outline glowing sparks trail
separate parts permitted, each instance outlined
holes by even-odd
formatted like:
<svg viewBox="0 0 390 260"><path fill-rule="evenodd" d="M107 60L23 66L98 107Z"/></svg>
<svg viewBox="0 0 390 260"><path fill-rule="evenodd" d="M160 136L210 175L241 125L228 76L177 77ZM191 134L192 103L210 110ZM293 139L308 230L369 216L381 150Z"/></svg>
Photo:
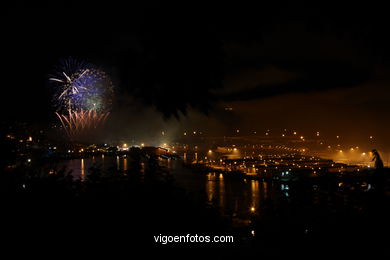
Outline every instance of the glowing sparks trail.
<svg viewBox="0 0 390 260"><path fill-rule="evenodd" d="M113 86L108 74L92 65L77 61L72 59L64 60L60 72L48 79L55 84L55 90L53 103L56 108L56 114L60 121L68 136L72 139L81 135L90 129L95 129L100 126L103 125L110 113L109 110L112 102L113 90Z"/></svg>
<svg viewBox="0 0 390 260"><path fill-rule="evenodd" d="M95 129L99 126L103 124L106 120L110 113L111 112L105 112L107 113L101 112L99 113L95 110L84 111L76 112L69 110L69 113L66 115L55 112L66 132L69 137L73 137L85 130L93 128Z"/></svg>

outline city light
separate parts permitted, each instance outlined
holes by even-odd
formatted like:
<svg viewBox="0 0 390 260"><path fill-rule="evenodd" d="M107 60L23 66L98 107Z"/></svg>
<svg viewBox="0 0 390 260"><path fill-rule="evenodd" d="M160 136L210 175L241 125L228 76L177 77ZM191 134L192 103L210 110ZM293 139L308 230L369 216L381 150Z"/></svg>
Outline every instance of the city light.
<svg viewBox="0 0 390 260"><path fill-rule="evenodd" d="M215 247L225 252L242 251L241 257L248 256L278 255L292 258L303 255L360 255L364 249L375 260L383 241L381 234L388 221L385 214L390 193L390 143L387 114L390 109L387 81L390 58L387 54L387 8L368 2L363 5L340 3L336 5L298 3L286 4L269 2L222 4L209 2L204 6L183 2L179 11L176 4L136 4L132 9L111 1L83 3L45 3L37 9L24 1L3 10L4 40L3 115L0 125L2 157L0 164L0 191L6 202L3 209L11 235L4 234L5 239L19 234L17 246L24 249L23 240L31 244L29 223L36 224L43 235L48 227L51 241L62 246L67 239L63 233L82 234L83 247L90 253L99 242L110 252L157 247ZM105 243L97 234L108 230L112 241ZM37 240L33 248L44 250L52 245ZM138 243L122 243L121 233L131 236ZM234 243L217 239L221 235L232 235ZM207 236L211 241L182 241Z"/></svg>

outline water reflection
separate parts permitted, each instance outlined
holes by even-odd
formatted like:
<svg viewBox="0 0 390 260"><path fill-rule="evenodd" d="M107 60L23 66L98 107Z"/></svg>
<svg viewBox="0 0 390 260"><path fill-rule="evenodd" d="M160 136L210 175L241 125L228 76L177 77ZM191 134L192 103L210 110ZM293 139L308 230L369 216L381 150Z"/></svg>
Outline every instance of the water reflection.
<svg viewBox="0 0 390 260"><path fill-rule="evenodd" d="M205 190L207 197L208 203L219 207L221 213L239 217L246 218L253 214L258 214L261 205L261 201L267 197L268 188L267 183L256 180L241 180L228 178L221 173L213 173L211 172L205 175Z"/></svg>
<svg viewBox="0 0 390 260"><path fill-rule="evenodd" d="M225 190L224 177L222 173L220 173L219 176L219 182L218 180L219 188L219 204L220 208L224 208L225 206Z"/></svg>
<svg viewBox="0 0 390 260"><path fill-rule="evenodd" d="M251 211L254 212L255 212L255 210L259 208L259 184L258 180L251 180Z"/></svg>
<svg viewBox="0 0 390 260"><path fill-rule="evenodd" d="M141 173L144 174L145 172L145 163L143 162L141 162L140 166L141 164Z"/></svg>
<svg viewBox="0 0 390 260"><path fill-rule="evenodd" d="M206 179L205 184L208 201L211 204L218 206L219 206L223 211L226 207L225 203L226 199L225 182L223 174L219 173L209 173L206 175Z"/></svg>
<svg viewBox="0 0 390 260"><path fill-rule="evenodd" d="M265 182L260 183L262 184L262 193L264 200L268 199L268 184L269 183Z"/></svg>
<svg viewBox="0 0 390 260"><path fill-rule="evenodd" d="M187 191L191 192L200 198L206 195L207 202L211 205L218 207L221 213L242 218L248 218L254 214L258 214L261 208L263 200L267 199L270 195L270 190L284 193L289 191L288 185L274 187L269 183L257 180L241 179L232 178L221 173L210 172L205 175L189 171L183 167L181 161L161 159L159 161L160 165L168 168L173 175L177 184L185 187ZM68 170L72 170L74 177L83 180L86 178L89 169L93 166L101 167L103 170L116 169L119 171L129 169L129 158L122 156L105 156L104 155L89 158L69 160L63 162L63 166L66 166ZM145 171L145 163L141 161L141 172ZM288 196L288 192L284 195Z"/></svg>
<svg viewBox="0 0 390 260"><path fill-rule="evenodd" d="M81 170L80 175L80 179L83 180L85 179L85 170L84 159L81 159L81 168L80 166Z"/></svg>
<svg viewBox="0 0 390 260"><path fill-rule="evenodd" d="M123 157L123 170L126 171L127 171L128 167L127 166L127 160L128 160L126 156L124 159Z"/></svg>
<svg viewBox="0 0 390 260"><path fill-rule="evenodd" d="M177 185L183 188L190 194L192 199L199 199L203 204L206 199L209 204L218 208L223 215L231 216L235 224L247 227L245 231L250 236L264 237L266 241L269 237L262 231L272 229L272 225L264 227L258 224L260 220L270 224L281 223L288 227L292 226L293 230L289 230L285 232L300 232L299 234L310 235L315 228L316 223L322 223L322 213L331 210L344 212L346 205L350 205L348 211L361 213L365 206L365 200L361 199L363 195L356 192L357 188L365 194L376 187L367 182L351 183L339 180L332 182L320 182L305 184L293 182L285 183L278 182L237 178L232 175L212 172L205 174L187 167L183 167L182 160L172 160L160 159L159 163L169 168ZM64 162L69 170L73 170L75 177L79 176L83 180L88 172L89 167L93 166L93 162L105 162L106 169L128 170L128 158L117 156L97 156L94 160L90 158L70 160ZM141 173L145 170L145 162L141 162ZM311 205L316 205L312 212ZM295 223L299 226L295 231ZM132 161L129 161L131 169ZM290 218L294 220L290 222Z"/></svg>
<svg viewBox="0 0 390 260"><path fill-rule="evenodd" d="M215 175L215 173L209 173L207 174L206 189L208 201L210 203L214 201L214 197L215 197L216 190L214 184L215 186L215 179L213 175Z"/></svg>
<svg viewBox="0 0 390 260"><path fill-rule="evenodd" d="M116 163L117 169L119 172L120 168L120 165L119 156L116 156Z"/></svg>
<svg viewBox="0 0 390 260"><path fill-rule="evenodd" d="M289 189L290 189L288 184L281 184L281 190L286 197L289 197Z"/></svg>

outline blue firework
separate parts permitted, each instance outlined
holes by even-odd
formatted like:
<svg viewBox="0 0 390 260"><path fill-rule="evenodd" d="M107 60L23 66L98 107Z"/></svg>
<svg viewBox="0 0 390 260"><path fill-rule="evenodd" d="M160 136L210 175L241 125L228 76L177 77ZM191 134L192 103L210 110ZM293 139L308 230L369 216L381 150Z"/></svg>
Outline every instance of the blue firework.
<svg viewBox="0 0 390 260"><path fill-rule="evenodd" d="M53 100L55 106L58 112L71 110L76 112L86 110L107 111L111 104L113 89L112 83L108 75L103 71L90 64L89 64L72 59L67 59L61 63L61 70L58 71L55 76L50 77L49 80L55 84L55 94Z"/></svg>

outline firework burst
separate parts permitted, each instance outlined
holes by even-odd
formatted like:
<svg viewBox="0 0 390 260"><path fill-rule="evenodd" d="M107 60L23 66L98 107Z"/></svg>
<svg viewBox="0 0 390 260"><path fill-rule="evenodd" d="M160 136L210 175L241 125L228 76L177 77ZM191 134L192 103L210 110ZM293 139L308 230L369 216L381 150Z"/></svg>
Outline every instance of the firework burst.
<svg viewBox="0 0 390 260"><path fill-rule="evenodd" d="M62 62L60 69L55 75L49 77L49 81L53 84L55 89L53 97L53 103L56 109L56 114L69 137L73 139L83 133L92 128L94 129L103 124L109 115L109 110L112 103L113 89L113 85L108 75L103 71L90 64L71 59Z"/></svg>

